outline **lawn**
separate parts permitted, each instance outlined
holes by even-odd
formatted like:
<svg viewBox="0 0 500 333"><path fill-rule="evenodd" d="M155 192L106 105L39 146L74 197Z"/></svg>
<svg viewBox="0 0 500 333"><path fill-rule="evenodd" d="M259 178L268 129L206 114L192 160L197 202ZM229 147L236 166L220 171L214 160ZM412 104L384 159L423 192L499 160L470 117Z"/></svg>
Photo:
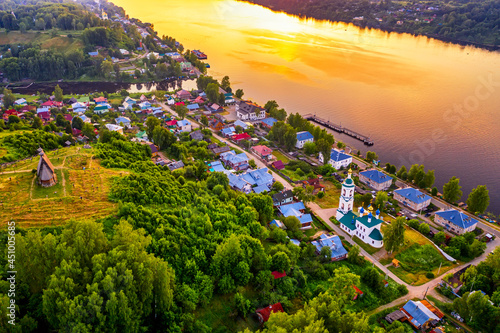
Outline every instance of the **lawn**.
<svg viewBox="0 0 500 333"><path fill-rule="evenodd" d="M401 265L398 269L393 266L388 267L391 271L407 283L413 285L421 285L433 279L426 277L426 273L431 272L436 276L441 275L458 265L447 261L428 239L418 232L407 227L405 233L405 244L400 250L380 260L381 264L389 264L394 257L399 260ZM382 225L382 232L388 226ZM442 268L438 268L442 262Z"/></svg>
<svg viewBox="0 0 500 333"><path fill-rule="evenodd" d="M285 168L285 169L280 170L280 171L294 181L298 181L307 180L307 175L305 174L302 176L299 175L295 172L291 170L289 170Z"/></svg>
<svg viewBox="0 0 500 333"><path fill-rule="evenodd" d="M63 177L62 170L56 170L57 183L53 186L49 187L44 187L38 184L36 178L33 184L31 190L31 197L33 200L40 199L49 199L60 198L64 196ZM33 177L36 176L32 173Z"/></svg>
<svg viewBox="0 0 500 333"><path fill-rule="evenodd" d="M340 190L336 188L336 186L332 183L328 181L325 181L322 183L325 187L325 194L323 198L321 198L315 197L314 202L318 204L320 207L324 209L338 207L339 204Z"/></svg>
<svg viewBox="0 0 500 333"><path fill-rule="evenodd" d="M380 249L375 248L367 244L360 239L356 236L353 236L352 238L357 244L371 255L372 255L379 251Z"/></svg>
<svg viewBox="0 0 500 333"><path fill-rule="evenodd" d="M283 155L280 151L274 150L272 154L276 157L277 160L281 160L284 164L286 164L290 161L289 160L284 154Z"/></svg>

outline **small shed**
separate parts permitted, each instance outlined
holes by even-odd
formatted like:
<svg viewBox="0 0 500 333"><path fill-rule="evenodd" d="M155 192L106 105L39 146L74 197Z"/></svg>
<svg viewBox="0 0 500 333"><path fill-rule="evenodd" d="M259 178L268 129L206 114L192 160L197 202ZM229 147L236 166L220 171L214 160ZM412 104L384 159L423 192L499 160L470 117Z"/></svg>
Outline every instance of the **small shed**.
<svg viewBox="0 0 500 333"><path fill-rule="evenodd" d="M393 266L397 268L400 266L400 262L396 259L393 259L392 262Z"/></svg>

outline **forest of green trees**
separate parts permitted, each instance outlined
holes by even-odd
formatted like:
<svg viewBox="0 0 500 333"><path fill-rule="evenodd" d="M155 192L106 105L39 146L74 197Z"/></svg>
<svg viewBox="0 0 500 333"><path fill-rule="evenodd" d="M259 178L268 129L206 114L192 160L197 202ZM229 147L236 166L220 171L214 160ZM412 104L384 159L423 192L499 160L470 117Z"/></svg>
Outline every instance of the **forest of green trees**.
<svg viewBox="0 0 500 333"><path fill-rule="evenodd" d="M254 310L280 301L287 312L294 313L304 307L314 307L324 304L335 310L337 314L319 313L309 319L333 332L338 328L346 329L355 328L360 332L372 331L366 314L359 310L375 308L407 293L406 288L393 282L387 288L383 288L383 276L359 255L359 248L352 247L348 261L332 263L326 253L318 256L305 235L298 231L299 221L286 220L288 231L266 226L275 216L272 199L268 194L246 194L230 189L227 176L221 173L207 174L204 164L190 162L190 156L210 158L206 145L191 141L187 135L176 143L170 143L166 151L185 160L188 165L183 169L172 172L166 167L155 166L150 160L151 152L148 146L130 142L117 133L102 130L99 142L94 145L103 166L130 170L130 174L115 178L109 198L118 203L117 213L97 221L72 221L63 227L50 227L33 230L17 229L16 258L24 260L17 268L17 327L24 332L47 332L53 330L73 332L108 331L151 331L165 329L169 332L223 332L234 329L235 322L245 322ZM228 324L214 327L213 323L195 315L200 311L210 311L213 303L227 298L233 311L222 321ZM366 297L356 302L352 302L353 282L365 291ZM0 304L6 304L8 283L4 279L0 287ZM285 271L288 276L274 281L271 271ZM0 263L2 277L6 274L6 256L1 256ZM300 247L290 243L288 236L305 240ZM3 311L0 328L7 327L6 317ZM3 232L0 236L1 243L6 245L7 235ZM27 140L18 136L13 143ZM45 132L33 132L39 136Z"/></svg>

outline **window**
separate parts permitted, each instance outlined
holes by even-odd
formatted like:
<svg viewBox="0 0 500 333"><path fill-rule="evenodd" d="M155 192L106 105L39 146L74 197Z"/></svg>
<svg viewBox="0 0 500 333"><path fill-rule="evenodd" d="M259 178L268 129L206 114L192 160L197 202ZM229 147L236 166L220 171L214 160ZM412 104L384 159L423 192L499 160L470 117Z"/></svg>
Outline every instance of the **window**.
<svg viewBox="0 0 500 333"><path fill-rule="evenodd" d="M374 241L372 239L372 244L374 244Z"/></svg>

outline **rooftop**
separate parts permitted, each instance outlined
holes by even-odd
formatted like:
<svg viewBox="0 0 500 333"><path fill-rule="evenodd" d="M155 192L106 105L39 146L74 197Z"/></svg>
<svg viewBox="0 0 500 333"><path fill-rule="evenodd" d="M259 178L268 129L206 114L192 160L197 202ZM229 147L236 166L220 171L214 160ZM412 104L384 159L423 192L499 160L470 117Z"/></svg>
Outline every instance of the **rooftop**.
<svg viewBox="0 0 500 333"><path fill-rule="evenodd" d="M425 194L414 188L410 187L407 188L402 189L398 189L393 192L396 193L408 200L418 204L421 203L425 202L430 199L431 199L431 197Z"/></svg>
<svg viewBox="0 0 500 333"><path fill-rule="evenodd" d="M441 212L438 212L435 214L457 226L463 229L469 228L470 227L478 223L478 221L477 220L472 218L460 211L452 209L452 210L445 211Z"/></svg>

